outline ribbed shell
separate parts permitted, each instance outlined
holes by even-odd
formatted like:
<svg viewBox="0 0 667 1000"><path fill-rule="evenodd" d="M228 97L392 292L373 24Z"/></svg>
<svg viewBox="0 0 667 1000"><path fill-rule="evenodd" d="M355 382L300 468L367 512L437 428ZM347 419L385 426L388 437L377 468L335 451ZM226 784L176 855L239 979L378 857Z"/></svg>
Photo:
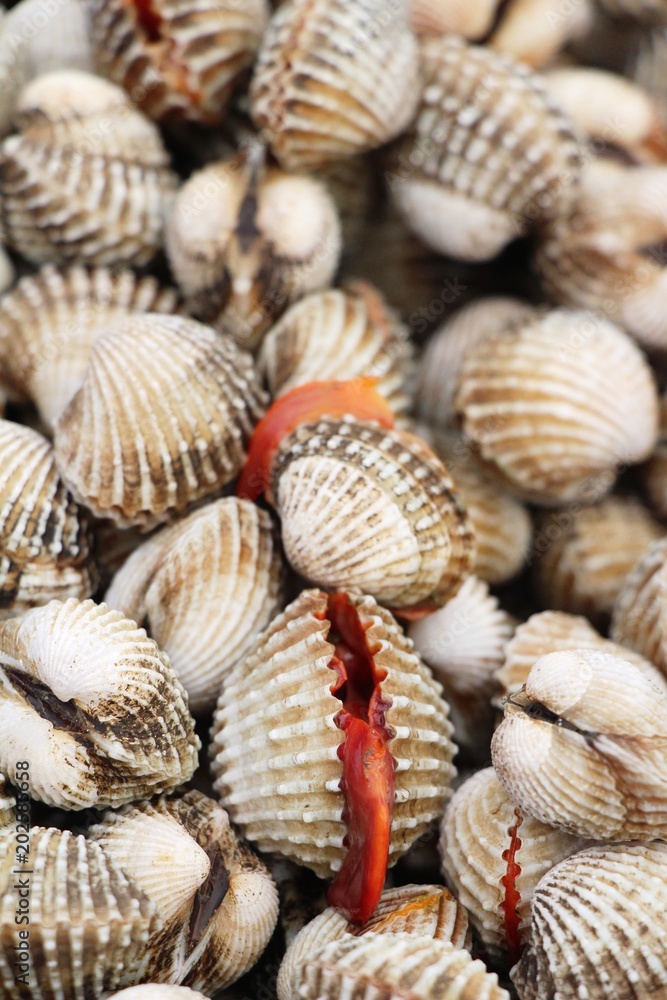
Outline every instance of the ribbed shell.
<svg viewBox="0 0 667 1000"><path fill-rule="evenodd" d="M184 691L158 646L131 621L102 604L71 599L63 603L57 601L0 624L0 728L4 734L0 746L0 772L11 773L17 760L30 760L30 794L34 798L65 809L118 805L174 788L191 778L197 764L198 741Z"/></svg>
<svg viewBox="0 0 667 1000"><path fill-rule="evenodd" d="M665 600L665 581L667 574L667 538L662 538L651 545L627 579L619 595L614 609L612 623L612 637L616 642L634 649L654 663L661 672L667 676L667 633L665 627L667 604Z"/></svg>
<svg viewBox="0 0 667 1000"><path fill-rule="evenodd" d="M526 622L519 625L507 645L504 665L496 673L496 680L500 686L500 692L495 701L499 704L503 696L517 693L526 682L532 666L544 655L566 650L583 649L598 650L628 661L642 671L654 685L658 686L667 696L667 678L649 661L628 647L616 643L602 637L585 618L557 611L546 611L531 616Z"/></svg>
<svg viewBox="0 0 667 1000"><path fill-rule="evenodd" d="M41 76L23 90L15 123L18 132L0 144L0 226L5 243L33 263L84 263L103 266L118 264L142 265L151 261L161 247L163 235L163 216L177 182L157 128L134 107L122 90L97 77L70 69Z"/></svg>
<svg viewBox="0 0 667 1000"><path fill-rule="evenodd" d="M493 726L493 713L491 699L497 688L494 672L504 663L505 647L513 632L512 620L499 606L497 598L489 593L488 585L473 575L465 580L457 594L443 607L410 625L408 633L418 653L432 670L435 677L443 686L450 707L456 745L488 757L488 748Z"/></svg>
<svg viewBox="0 0 667 1000"><path fill-rule="evenodd" d="M162 0L92 0L90 5L92 42L98 67L102 72L127 90L133 101L154 119L172 121L184 118L214 124L221 120L230 102L235 87L253 61L269 18L268 0Z"/></svg>
<svg viewBox="0 0 667 1000"><path fill-rule="evenodd" d="M498 985L497 975L488 973L482 961L472 959L468 951L452 947L451 943L404 934L369 934L359 938L345 938L326 945L304 962L296 979L295 994L303 1000L341 1000L352 995L357 1000L396 1000L416 997L431 1000L509 1000L509 994Z"/></svg>
<svg viewBox="0 0 667 1000"><path fill-rule="evenodd" d="M642 484L652 507L660 518L667 518L667 395L663 394L660 403L660 435L654 451L646 466L642 470Z"/></svg>
<svg viewBox="0 0 667 1000"><path fill-rule="evenodd" d="M304 591L264 632L249 655L226 678L214 718L210 751L216 790L235 824L259 849L279 853L309 867L324 878L339 869L347 852L342 842L347 830L342 818L344 799L340 784L344 767L336 752L345 735L334 723L342 704L331 692L333 643L328 642L327 595L320 590ZM451 762L454 753L447 705L440 696L440 689L391 615L370 597L350 593L370 643L380 645L374 659L378 669L388 672L380 690L391 703L386 713L386 727L392 735L389 745L395 764L395 792L389 861L393 865L441 813L454 771Z"/></svg>
<svg viewBox="0 0 667 1000"><path fill-rule="evenodd" d="M13 827L15 822L15 808L16 802L14 796L10 792L9 788L4 778L0 774L0 829L7 827Z"/></svg>
<svg viewBox="0 0 667 1000"><path fill-rule="evenodd" d="M534 562L535 576L542 603L549 608L585 615L593 621L605 625L612 611L614 603L630 572L652 542L666 534L664 528L653 518L647 508L635 497L611 496L590 507L543 515L537 525L537 537L547 539L549 544Z"/></svg>
<svg viewBox="0 0 667 1000"><path fill-rule="evenodd" d="M409 227L434 250L462 260L488 260L538 220L562 212L572 198L579 172L579 148L568 120L548 96L544 82L526 66L487 48L472 46L453 33L425 39L420 46L421 66L425 82L421 103L412 128L397 145L391 159L389 177L391 192Z"/></svg>
<svg viewBox="0 0 667 1000"><path fill-rule="evenodd" d="M469 520L446 468L419 438L397 430L386 430L375 424L325 418L316 424L303 424L284 438L272 467L270 492L281 519L282 540L288 560L302 576L322 586L332 588L358 587L391 607L406 607L428 599L438 605L456 591L474 563L475 543Z"/></svg>
<svg viewBox="0 0 667 1000"><path fill-rule="evenodd" d="M278 612L282 597L282 564L269 514L247 500L224 498L208 505L151 537L131 555L115 578L105 597L106 603L145 626L168 658L188 694L190 710L195 713L210 711L215 705L224 675L248 650L257 636Z"/></svg>
<svg viewBox="0 0 667 1000"><path fill-rule="evenodd" d="M667 960L665 922L667 907L667 847L664 843L594 846L564 861L548 873L537 886L533 898L530 945L512 976L521 1000L579 1000L584 996L601 1000L640 1000L651 997L660 1000L667 989Z"/></svg>
<svg viewBox="0 0 667 1000"><path fill-rule="evenodd" d="M240 472L252 427L261 414L263 399L250 357L237 349L233 342L194 320L173 316L147 314L128 317L95 341L81 385L56 424L55 457L63 479L75 497L100 517L109 517L122 526L138 525L149 527L172 518L206 497L214 496Z"/></svg>
<svg viewBox="0 0 667 1000"><path fill-rule="evenodd" d="M497 6L497 0L431 0L409 0L410 25L415 32L429 34L437 34L452 32L472 40L482 38L492 26Z"/></svg>
<svg viewBox="0 0 667 1000"><path fill-rule="evenodd" d="M125 989L112 995L108 1000L117 1000L122 997L122 1000L204 1000L204 994L192 990L187 987L153 983L147 983Z"/></svg>
<svg viewBox="0 0 667 1000"><path fill-rule="evenodd" d="M583 840L540 822L514 805L498 780L493 767L478 771L457 789L448 805L442 820L440 846L444 873L448 883L470 915L471 920L490 956L497 961L517 960L515 936L523 946L528 938L531 900L535 887L544 874L557 863L585 846ZM510 859L520 867L515 875L510 869ZM514 907L512 890L519 893ZM515 851L509 858L514 841ZM504 907L511 911L506 917Z"/></svg>
<svg viewBox="0 0 667 1000"><path fill-rule="evenodd" d="M341 232L336 206L323 184L313 178L262 166L262 150L251 147L249 151L206 167L192 175L177 194L166 230L166 247L171 268L193 314L231 335L245 348L255 348L270 327L291 302L305 294L328 286L334 278L341 251Z"/></svg>
<svg viewBox="0 0 667 1000"><path fill-rule="evenodd" d="M52 447L46 439L30 428L0 419L0 610L0 615L19 612L57 597L87 597L95 590L97 576L90 552L90 537L85 519L58 475Z"/></svg>
<svg viewBox="0 0 667 1000"><path fill-rule="evenodd" d="M210 996L238 978L256 962L272 935L278 916L278 895L267 868L230 827L228 815L216 802L196 790L143 803L105 814L89 833L118 867L136 882L155 906L158 927L149 944L149 979L155 982L181 982ZM225 893L201 927L198 909L222 887Z"/></svg>
<svg viewBox="0 0 667 1000"><path fill-rule="evenodd" d="M96 337L130 313L174 313L178 307L176 291L161 288L153 277L137 278L130 270L88 269L77 267L61 269L45 264L37 274L22 278L15 289L0 300L0 379L10 393L19 397L28 396L36 405L43 421L51 429L80 384Z"/></svg>
<svg viewBox="0 0 667 1000"><path fill-rule="evenodd" d="M557 505L572 500L591 503L612 486L617 466L636 463L649 456L654 446L658 428L658 400L651 370L633 341L614 325L591 313L555 310L498 334L488 336L471 350L464 361L455 402L464 434L488 466L518 493L542 505Z"/></svg>
<svg viewBox="0 0 667 1000"><path fill-rule="evenodd" d="M146 971L144 947L155 925L154 907L138 886L124 875L97 845L67 831L34 827L30 832L26 865L17 864L15 830L0 831L0 988L3 998L31 997L35 1000L96 1000L108 992L141 981ZM19 924L16 919L19 896L17 878L27 882L29 924ZM18 971L15 963L26 953L25 968ZM25 974L24 984L14 981L18 974ZM17 875L13 868L26 870ZM30 938L19 936L27 930Z"/></svg>
<svg viewBox="0 0 667 1000"><path fill-rule="evenodd" d="M381 146L404 130L418 104L419 84L417 45L408 27L406 0L400 0L389 7L381 0L287 0L274 15L261 47L250 91L252 116L258 128L265 131L274 154L286 169L311 169L328 161L347 157Z"/></svg>
<svg viewBox="0 0 667 1000"><path fill-rule="evenodd" d="M369 933L406 933L421 937L428 937L449 942L456 948L465 948L470 946L470 934L466 910L445 888L433 885L406 885L398 888L388 889L383 892L374 916L362 927L349 923L336 909L328 908L303 928L286 952L280 967L277 985L278 1000L290 1000L296 995L293 981L299 974L300 965L327 944L351 936L363 936Z"/></svg>
<svg viewBox="0 0 667 1000"><path fill-rule="evenodd" d="M529 675L524 690L505 705L505 720L495 732L491 746L493 763L505 789L516 804L539 820L585 837L610 840L648 840L667 837L667 696L630 662L597 650L578 650L548 654L536 662Z"/></svg>
<svg viewBox="0 0 667 1000"><path fill-rule="evenodd" d="M313 381L347 379L363 376L373 376L378 379L376 390L387 399L395 413L402 413L411 405L406 390L411 372L412 353L406 327L377 291L368 282L349 282L342 290L330 289L310 295L290 307L265 338L259 358L259 367L274 398L297 386Z"/></svg>

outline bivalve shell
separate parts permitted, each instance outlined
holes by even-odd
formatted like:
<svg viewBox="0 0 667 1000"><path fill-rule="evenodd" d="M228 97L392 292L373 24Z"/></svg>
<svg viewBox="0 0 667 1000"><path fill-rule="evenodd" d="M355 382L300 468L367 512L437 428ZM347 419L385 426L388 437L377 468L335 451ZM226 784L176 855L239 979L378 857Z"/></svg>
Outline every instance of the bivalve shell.
<svg viewBox="0 0 667 1000"><path fill-rule="evenodd" d="M496 0L474 0L470 2L463 0L409 0L410 25L416 33L439 34L451 32L471 40L479 39L486 35L492 26L498 4Z"/></svg>
<svg viewBox="0 0 667 1000"><path fill-rule="evenodd" d="M665 597L665 582L667 571L667 537L653 543L648 549L628 577L615 605L612 621L612 639L635 650L654 663L663 674L667 675L667 633L665 627L667 604Z"/></svg>
<svg viewBox="0 0 667 1000"><path fill-rule="evenodd" d="M127 988L112 995L108 1000L117 1000L122 997L122 1000L204 1000L204 994L190 989L188 987L164 984L146 983Z"/></svg>
<svg viewBox="0 0 667 1000"><path fill-rule="evenodd" d="M662 395L660 405L660 435L655 449L646 466L641 470L643 487L652 507L660 518L667 518L667 394Z"/></svg>

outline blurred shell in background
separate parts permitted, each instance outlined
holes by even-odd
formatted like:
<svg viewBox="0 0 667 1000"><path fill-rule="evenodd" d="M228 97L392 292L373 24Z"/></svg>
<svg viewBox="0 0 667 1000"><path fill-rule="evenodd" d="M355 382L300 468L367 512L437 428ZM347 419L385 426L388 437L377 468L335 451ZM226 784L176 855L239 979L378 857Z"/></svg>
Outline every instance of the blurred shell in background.
<svg viewBox="0 0 667 1000"><path fill-rule="evenodd" d="M667 394L663 394L660 403L660 434L655 450L641 473L643 487L652 507L660 518L667 518Z"/></svg>
<svg viewBox="0 0 667 1000"><path fill-rule="evenodd" d="M630 647L649 659L667 676L667 631L665 627L667 614L667 594L665 582L667 570L667 537L653 543L627 578L625 584L618 597L612 619L612 638L617 642Z"/></svg>

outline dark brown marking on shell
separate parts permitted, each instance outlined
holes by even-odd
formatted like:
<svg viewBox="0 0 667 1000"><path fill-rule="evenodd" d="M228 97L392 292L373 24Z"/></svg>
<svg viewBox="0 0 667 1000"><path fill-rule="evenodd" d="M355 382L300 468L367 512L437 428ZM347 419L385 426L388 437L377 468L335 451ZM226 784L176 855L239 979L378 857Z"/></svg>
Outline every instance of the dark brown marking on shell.
<svg viewBox="0 0 667 1000"><path fill-rule="evenodd" d="M41 717L52 724L55 728L65 730L73 734L84 735L89 733L91 729L104 730L100 724L71 701L63 702L44 684L24 672L3 664L0 669L5 673L12 685L38 713Z"/></svg>
<svg viewBox="0 0 667 1000"><path fill-rule="evenodd" d="M229 876L221 849L217 845L207 851L210 862L210 868L209 875L197 891L190 917L187 945L188 952L192 952L202 939L210 923L229 890Z"/></svg>

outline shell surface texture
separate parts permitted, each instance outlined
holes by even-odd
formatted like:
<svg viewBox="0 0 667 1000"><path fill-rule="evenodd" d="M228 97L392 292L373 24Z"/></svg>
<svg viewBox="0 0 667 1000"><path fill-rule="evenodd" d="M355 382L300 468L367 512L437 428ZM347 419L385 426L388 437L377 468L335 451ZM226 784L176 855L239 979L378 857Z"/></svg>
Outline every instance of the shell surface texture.
<svg viewBox="0 0 667 1000"><path fill-rule="evenodd" d="M617 599L612 618L612 637L614 641L631 648L651 660L662 673L667 677L667 644L665 586L667 558L667 539L662 538L653 543L629 575Z"/></svg>

